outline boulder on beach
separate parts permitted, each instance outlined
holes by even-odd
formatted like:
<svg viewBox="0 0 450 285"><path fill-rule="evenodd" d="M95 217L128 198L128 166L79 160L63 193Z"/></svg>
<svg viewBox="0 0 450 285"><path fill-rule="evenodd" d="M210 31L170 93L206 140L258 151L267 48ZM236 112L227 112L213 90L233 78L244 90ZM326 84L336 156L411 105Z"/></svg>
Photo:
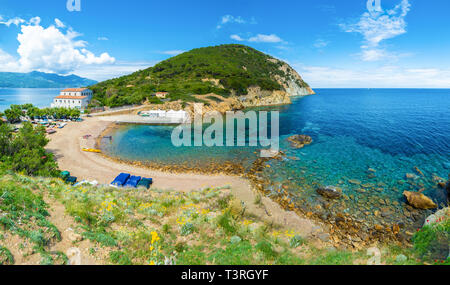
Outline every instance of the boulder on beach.
<svg viewBox="0 0 450 285"><path fill-rule="evenodd" d="M437 208L437 205L428 197L421 193L415 192L406 191L402 194L407 198L408 203L412 206L418 209L433 209Z"/></svg>
<svg viewBox="0 0 450 285"><path fill-rule="evenodd" d="M302 148L306 145L307 145L311 144L313 140L312 139L310 136L304 135L294 135L286 139L291 143L291 147L298 149Z"/></svg>
<svg viewBox="0 0 450 285"><path fill-rule="evenodd" d="M328 187L320 187L316 189L316 192L320 195L326 198L335 199L337 199L341 197L342 195L342 189L338 187L330 186L326 186Z"/></svg>

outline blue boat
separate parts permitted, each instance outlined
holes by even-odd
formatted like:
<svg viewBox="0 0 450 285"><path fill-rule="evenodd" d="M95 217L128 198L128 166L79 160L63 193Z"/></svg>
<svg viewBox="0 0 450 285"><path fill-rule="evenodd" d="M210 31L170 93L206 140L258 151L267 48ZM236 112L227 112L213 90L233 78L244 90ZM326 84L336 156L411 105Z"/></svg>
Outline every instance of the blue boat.
<svg viewBox="0 0 450 285"><path fill-rule="evenodd" d="M111 184L111 186L115 186L120 187L124 185L129 179L131 175L126 173L120 173Z"/></svg>
<svg viewBox="0 0 450 285"><path fill-rule="evenodd" d="M124 187L136 188L138 184L141 180L141 177L139 176L131 176L124 185Z"/></svg>
<svg viewBox="0 0 450 285"><path fill-rule="evenodd" d="M140 182L138 183L137 187L140 188L144 188L149 189L151 184L153 183L153 182L152 178L142 178Z"/></svg>
<svg viewBox="0 0 450 285"><path fill-rule="evenodd" d="M71 176L69 176L66 181L66 183L68 183L72 185L74 185L77 181L77 177Z"/></svg>

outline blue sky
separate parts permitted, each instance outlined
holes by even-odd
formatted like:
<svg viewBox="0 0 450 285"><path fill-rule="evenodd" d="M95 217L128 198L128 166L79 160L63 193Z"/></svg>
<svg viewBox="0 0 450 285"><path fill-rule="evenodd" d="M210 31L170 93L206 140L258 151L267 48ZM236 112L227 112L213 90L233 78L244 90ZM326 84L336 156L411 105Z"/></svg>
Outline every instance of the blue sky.
<svg viewBox="0 0 450 285"><path fill-rule="evenodd" d="M67 8L67 0L0 0L0 71L14 71L25 72L36 70L66 74L72 73L98 80L102 80L130 73L150 66L173 55L198 47L230 43L246 44L288 62L314 87L421 87L450 88L450 16L450 0L349 0L341 1L319 0L287 0L271 1L261 0L195 1L81 0L81 11L70 12Z"/></svg>

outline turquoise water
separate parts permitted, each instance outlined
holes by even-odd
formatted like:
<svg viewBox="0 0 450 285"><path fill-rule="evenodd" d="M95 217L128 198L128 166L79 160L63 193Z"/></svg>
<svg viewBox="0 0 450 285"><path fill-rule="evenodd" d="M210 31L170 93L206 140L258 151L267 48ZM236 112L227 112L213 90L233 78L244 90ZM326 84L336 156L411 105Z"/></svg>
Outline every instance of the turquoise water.
<svg viewBox="0 0 450 285"><path fill-rule="evenodd" d="M339 185L350 199L343 207L343 211L376 223L380 217L367 217L367 213L388 205L393 212L392 217L383 217L384 221L392 222L408 218L408 214L403 214L404 198L402 194L404 190L417 191L421 189L443 207L446 202L444 190L437 187L438 177L446 179L450 172L450 90L427 89L317 89L317 95L295 99L292 105L263 109L280 111L280 123L281 149L286 152L287 158L281 160L270 160L271 167L265 169L261 175L269 181L264 186L275 193L282 186L290 192L297 202L308 209L314 209L320 199L315 192L317 185ZM155 162L165 164L183 163L195 167L203 163L232 161L248 167L256 158L256 148L228 147L211 148L205 147L173 147L170 141L171 127L129 125L120 127L114 134L114 142L104 144L103 149L109 154L123 159ZM313 144L297 150L291 148L285 139L294 134L309 134L314 140ZM417 175L414 179L406 179L407 172ZM414 170L416 166L425 174L420 175Z"/></svg>
<svg viewBox="0 0 450 285"><path fill-rule="evenodd" d="M60 89L56 89L30 88L0 88L0 111L5 111L3 110L8 109L11 104L23 104L30 103L36 106L41 107L50 107L51 102L52 103L55 96L59 95Z"/></svg>

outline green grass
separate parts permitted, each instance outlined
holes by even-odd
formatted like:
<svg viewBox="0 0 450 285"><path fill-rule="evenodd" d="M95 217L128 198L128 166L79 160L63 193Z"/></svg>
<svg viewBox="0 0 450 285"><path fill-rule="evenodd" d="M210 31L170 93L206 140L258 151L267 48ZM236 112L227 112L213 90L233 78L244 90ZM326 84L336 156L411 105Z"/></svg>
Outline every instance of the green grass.
<svg viewBox="0 0 450 285"><path fill-rule="evenodd" d="M170 192L155 190L148 191L132 189L119 189L107 187L69 187L58 179L33 178L4 171L0 177L0 225L5 233L17 235L33 245L33 254L40 254L42 265L67 264L67 257L62 253L49 252L49 245L61 239L60 231L48 221L48 206L42 198L44 192L49 198L57 199L65 205L67 213L73 216L83 237L92 242L91 254L96 255L98 247L107 252L107 263L121 265L137 264L138 265L174 263L181 265L197 265L208 264L225 265L308 264L323 265L366 264L370 258L365 249L357 252L342 249L328 248L317 248L293 229L288 230L264 223L256 217L245 214L245 206L233 197L229 188L209 189L192 192ZM415 235L413 248L380 245L381 253L381 264L421 264L425 261L432 264L442 264L442 260L434 261L430 255L448 231L448 221L432 227L426 227ZM8 249L0 246L0 264L14 264L14 258Z"/></svg>
<svg viewBox="0 0 450 285"><path fill-rule="evenodd" d="M14 264L14 258L10 251L5 247L0 245L0 265L10 265Z"/></svg>
<svg viewBox="0 0 450 285"><path fill-rule="evenodd" d="M312 260L311 264L314 265L353 265L355 261L360 254L355 254L349 251L336 251L332 251L323 253L323 252L316 258Z"/></svg>
<svg viewBox="0 0 450 285"><path fill-rule="evenodd" d="M414 246L414 250L418 253L420 257L426 260L437 263L442 262L448 265L450 264L450 258L448 258L449 249L450 241L450 218L448 217L443 220L432 225L428 225L416 232L413 238Z"/></svg>
<svg viewBox="0 0 450 285"><path fill-rule="evenodd" d="M15 174L3 172L0 182L0 212L4 213L0 218L0 226L3 230L8 231L30 241L33 245L33 251L45 255L47 251L47 247L53 242L61 240L61 235L58 229L52 223L47 220L49 214L47 210L48 206L44 201L42 195L36 193L30 189L36 188L33 180L26 180Z"/></svg>

